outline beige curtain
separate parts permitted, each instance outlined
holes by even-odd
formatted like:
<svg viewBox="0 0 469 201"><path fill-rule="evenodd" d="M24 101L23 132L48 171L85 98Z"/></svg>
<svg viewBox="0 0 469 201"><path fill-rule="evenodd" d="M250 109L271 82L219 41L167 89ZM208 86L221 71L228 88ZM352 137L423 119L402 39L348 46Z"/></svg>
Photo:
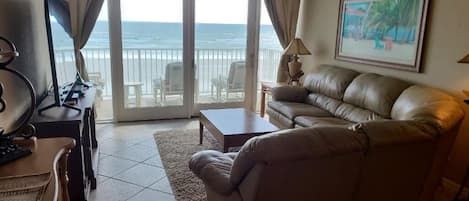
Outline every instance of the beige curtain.
<svg viewBox="0 0 469 201"><path fill-rule="evenodd" d="M265 0L265 4L271 19L274 28L281 44L284 49L288 46L289 42L295 38L296 31L300 4L300 0ZM283 54L280 60L277 76L277 82L284 82L288 80L288 55Z"/></svg>
<svg viewBox="0 0 469 201"><path fill-rule="evenodd" d="M70 17L70 29L71 29L69 33L73 39L74 43L74 47L76 60L76 64L77 70L80 74L84 80L88 80L88 76L83 55L82 56L81 50L86 44L98 18L101 8L103 4L104 0L68 0L68 4Z"/></svg>

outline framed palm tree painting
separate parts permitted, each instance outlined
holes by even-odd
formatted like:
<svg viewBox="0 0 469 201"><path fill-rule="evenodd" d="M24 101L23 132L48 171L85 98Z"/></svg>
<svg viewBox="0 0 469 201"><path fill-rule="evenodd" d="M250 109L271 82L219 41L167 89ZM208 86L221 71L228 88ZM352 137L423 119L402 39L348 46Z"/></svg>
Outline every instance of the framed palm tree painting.
<svg viewBox="0 0 469 201"><path fill-rule="evenodd" d="M341 0L340 5L339 25L338 29L336 49L336 59L346 61L355 62L410 71L419 72L420 68L422 49L426 18L429 0Z"/></svg>

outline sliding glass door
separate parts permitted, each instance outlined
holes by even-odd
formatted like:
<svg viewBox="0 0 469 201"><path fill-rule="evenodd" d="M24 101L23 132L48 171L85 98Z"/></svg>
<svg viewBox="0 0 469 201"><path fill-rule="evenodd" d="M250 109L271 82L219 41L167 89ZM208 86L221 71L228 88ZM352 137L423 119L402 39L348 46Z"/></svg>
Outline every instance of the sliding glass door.
<svg viewBox="0 0 469 201"><path fill-rule="evenodd" d="M198 108L237 106L244 104L246 89L246 53L248 21L247 22L248 8L248 0L195 0L195 54L194 56L196 68L195 73L196 78L195 93L195 98Z"/></svg>
<svg viewBox="0 0 469 201"><path fill-rule="evenodd" d="M184 53L188 35L184 30L184 0L120 0L111 2L109 8L112 34L113 68L115 102L116 121L125 121L187 117L189 98L187 89L190 82L188 71L190 63L184 57Z"/></svg>
<svg viewBox="0 0 469 201"><path fill-rule="evenodd" d="M118 0L109 2L109 13L110 17L113 87L115 117L117 121L124 121L189 117L206 108L237 107L246 105L254 90L253 84L255 76L252 72L254 62L248 60L254 56L248 57L248 40L252 40L253 34L248 34L250 29L255 26L256 21L247 22L249 13L255 11L259 0Z"/></svg>

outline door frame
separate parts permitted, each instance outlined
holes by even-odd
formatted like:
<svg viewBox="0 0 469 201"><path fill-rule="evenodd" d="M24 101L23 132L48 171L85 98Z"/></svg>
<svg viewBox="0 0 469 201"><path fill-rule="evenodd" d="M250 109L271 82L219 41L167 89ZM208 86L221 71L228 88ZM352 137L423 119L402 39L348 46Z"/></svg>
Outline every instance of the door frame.
<svg viewBox="0 0 469 201"><path fill-rule="evenodd" d="M121 0L108 1L109 30L111 61L112 91L113 111L114 121L120 122L125 121L149 120L179 118L189 118L192 116L198 116L201 109L209 109L239 107L245 107L254 111L257 97L257 79L260 19L260 0L248 0L247 44L246 45L246 74L252 76L246 76L245 95L243 102L229 103L205 104L197 104L194 99L195 69L195 0L183 0L183 54L184 76L183 106L177 106L151 107L137 108L125 108L124 103L124 90L123 57L122 27L121 14Z"/></svg>
<svg viewBox="0 0 469 201"><path fill-rule="evenodd" d="M258 72L259 56L260 31L261 11L261 0L249 0L249 5L250 3L248 14L248 26L247 57L247 67L246 72L248 75L252 75L250 79L249 76L246 76L246 90L247 94L245 107L252 111L256 111L257 95Z"/></svg>

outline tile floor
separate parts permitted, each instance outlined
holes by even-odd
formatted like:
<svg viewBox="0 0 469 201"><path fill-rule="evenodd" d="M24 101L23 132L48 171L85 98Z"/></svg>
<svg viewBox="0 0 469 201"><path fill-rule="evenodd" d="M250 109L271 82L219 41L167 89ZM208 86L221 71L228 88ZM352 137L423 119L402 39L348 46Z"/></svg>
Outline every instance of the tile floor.
<svg viewBox="0 0 469 201"><path fill-rule="evenodd" d="M155 143L153 137L155 131L161 130L198 128L198 119L184 119L182 120L175 120L153 121L133 123L111 124L97 124L97 133L100 149L100 156L98 174L97 189L91 193L91 201L173 201L175 200Z"/></svg>

